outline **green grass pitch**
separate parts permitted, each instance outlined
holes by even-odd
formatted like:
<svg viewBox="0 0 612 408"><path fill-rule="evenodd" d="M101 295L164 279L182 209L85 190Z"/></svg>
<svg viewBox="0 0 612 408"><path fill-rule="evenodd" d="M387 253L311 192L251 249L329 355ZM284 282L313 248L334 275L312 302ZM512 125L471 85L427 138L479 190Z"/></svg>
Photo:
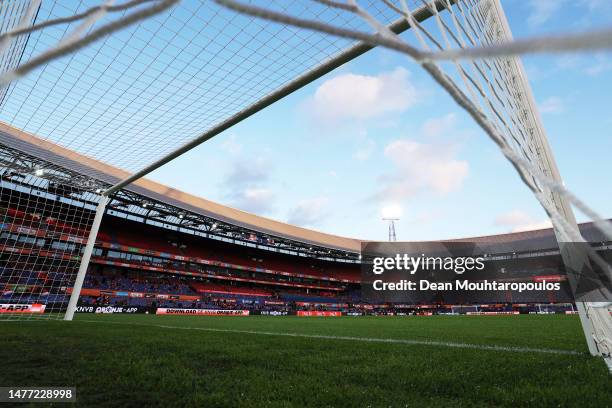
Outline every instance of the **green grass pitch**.
<svg viewBox="0 0 612 408"><path fill-rule="evenodd" d="M544 316L352 317L330 318L274 317L228 317L80 314L74 322L50 321L0 322L0 386L76 386L78 406L154 406L243 407L260 406L283 407L321 406L336 407L471 406L596 407L612 406L612 378L602 360L589 356L577 316L548 315Z"/></svg>

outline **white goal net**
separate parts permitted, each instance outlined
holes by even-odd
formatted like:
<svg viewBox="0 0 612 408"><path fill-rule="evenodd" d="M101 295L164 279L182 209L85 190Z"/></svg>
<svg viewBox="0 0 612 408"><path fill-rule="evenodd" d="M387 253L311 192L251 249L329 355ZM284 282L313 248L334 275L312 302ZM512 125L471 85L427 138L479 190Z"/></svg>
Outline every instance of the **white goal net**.
<svg viewBox="0 0 612 408"><path fill-rule="evenodd" d="M410 36L402 36L377 18L367 7L356 0L317 0L369 24L371 31L357 31L350 28L304 17L294 13L286 13L236 0L217 0L217 2L242 13L327 34L331 36L360 40L403 53L413 61L421 65L431 76L476 122L497 145L549 216L553 224L568 271L581 271L596 264L604 274L607 286L601 280L597 285L595 300L611 299L609 284L611 272L607 263L587 245L572 245L585 242L580 233L572 210L572 206L591 218L607 239L612 239L612 229L610 224L569 191L563 185L553 156L522 64L518 56L525 53L570 51L612 47L611 30L574 35L514 41L506 18L499 0L459 0L383 1L410 29ZM578 307L591 354L604 355L612 370L612 358L610 354L612 334L612 317L604 302L578 302ZM569 276L574 288L580 287L581 274Z"/></svg>
<svg viewBox="0 0 612 408"><path fill-rule="evenodd" d="M407 55L407 63L417 63L465 110L500 149L550 217L559 243L584 243L576 224L573 208L585 214L612 241L612 226L563 186L519 56L525 53L605 49L612 46L611 31L514 41L499 0L347 0L255 1L223 0L195 2L173 0L112 2L90 2L19 0L1 3L0 15L13 17L0 27L0 83L3 87L0 103L0 120L25 133L20 136L6 128L1 143L13 155L23 154L33 137L75 153L42 157L48 164L75 171L74 163L84 157L122 169L124 177L101 180L92 173L89 184L65 182L75 190L67 196L103 192L105 197L277 100L375 46L385 47ZM577 302L591 353L609 356L612 322L608 309L599 303ZM23 174L11 158L3 162L2 192L7 214L17 214L20 201L13 192ZM41 201L30 201L22 213L54 218L64 213L49 191ZM604 260L587 247L580 254L564 252L566 264L577 270L590 263L610 273ZM71 209L73 220L87 232L92 228L93 207L79 212ZM28 281L35 267L10 268L11 262L3 269L12 281ZM78 246L73 251L87 259L94 247L90 239L88 247ZM20 238L9 234L0 248L15 248ZM47 167L42 174L25 173L25 177L45 178ZM34 256L42 258L47 240ZM76 279L61 280L66 288Z"/></svg>
<svg viewBox="0 0 612 408"><path fill-rule="evenodd" d="M316 68L332 62L354 41L330 38L320 33L307 33L290 26L281 26L237 13L209 1L147 0L113 1L85 0L13 0L0 2L0 302L0 319L51 319L71 318L70 294L79 292L78 268L98 252L99 248L85 249L99 202L102 213L106 202L100 194L130 175L137 173L200 137L208 138L256 110L287 93L286 89L300 87L299 78ZM279 1L265 2L278 10L294 9L307 16L358 29L368 26L320 3ZM394 14L376 1L368 2L372 10L383 21L390 22ZM112 165L112 175L104 169ZM114 201L110 207L124 204Z"/></svg>

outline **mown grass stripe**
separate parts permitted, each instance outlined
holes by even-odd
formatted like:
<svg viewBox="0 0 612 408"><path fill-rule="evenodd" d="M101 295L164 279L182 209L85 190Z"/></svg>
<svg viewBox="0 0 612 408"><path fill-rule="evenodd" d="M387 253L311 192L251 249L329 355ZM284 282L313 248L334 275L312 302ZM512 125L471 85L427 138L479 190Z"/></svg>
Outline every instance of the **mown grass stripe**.
<svg viewBox="0 0 612 408"><path fill-rule="evenodd" d="M535 353L565 355L581 355L586 353L573 350L567 350L543 348L537 348L513 346L491 345L483 345L471 343L465 343L425 340L382 338L363 337L353 336L343 336L285 332L279 332L233 329L226 329L199 327L192 327L139 323L131 323L108 321L79 319L78 322L115 324L124 325L133 325L178 330L190 330L212 332L259 335L318 339L327 340L357 341L362 342L385 343L456 348L520 353Z"/></svg>

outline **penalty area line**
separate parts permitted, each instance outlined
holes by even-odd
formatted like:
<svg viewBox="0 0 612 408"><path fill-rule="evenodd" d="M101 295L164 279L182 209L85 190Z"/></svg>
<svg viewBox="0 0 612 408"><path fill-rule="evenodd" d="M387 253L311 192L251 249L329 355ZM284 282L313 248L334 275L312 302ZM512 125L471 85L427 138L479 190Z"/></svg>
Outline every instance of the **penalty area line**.
<svg viewBox="0 0 612 408"><path fill-rule="evenodd" d="M176 330L186 330L208 332L242 334L267 336L305 338L326 340L355 341L359 342L380 343L414 345L469 349L488 351L497 351L519 353L534 353L564 355L584 355L585 353L573 350L568 350L512 346L490 345L483 345L470 343L447 342L441 341L404 339L380 338L349 336L343 336L301 333L260 331L256 330L225 329L201 327L188 327L156 324L117 322L93 320L84 320L80 319L76 321L78 322L115 324L120 325L153 327Z"/></svg>

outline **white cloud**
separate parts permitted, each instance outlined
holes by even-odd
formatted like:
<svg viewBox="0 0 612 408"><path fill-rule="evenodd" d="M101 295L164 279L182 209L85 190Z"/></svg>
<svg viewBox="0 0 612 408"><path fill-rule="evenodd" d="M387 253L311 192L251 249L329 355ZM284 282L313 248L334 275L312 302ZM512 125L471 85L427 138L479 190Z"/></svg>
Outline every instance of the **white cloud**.
<svg viewBox="0 0 612 408"><path fill-rule="evenodd" d="M570 70L575 69L579 67L583 64L583 57L575 54L566 54L560 56L556 58L556 62L555 64L557 68L562 69Z"/></svg>
<svg viewBox="0 0 612 408"><path fill-rule="evenodd" d="M407 139L402 139L389 143L385 149L385 155L392 161L396 168L396 172L383 178L384 187L379 194L380 197L388 197L395 200L409 198L421 191L432 191L439 194L447 194L460 189L469 172L468 162L455 158L455 149L447 145L437 144L426 144Z"/></svg>
<svg viewBox="0 0 612 408"><path fill-rule="evenodd" d="M540 221L536 221L531 223L519 225L512 230L512 232L517 232L535 230L550 228L552 227L552 224L550 220L544 220Z"/></svg>
<svg viewBox="0 0 612 408"><path fill-rule="evenodd" d="M353 154L353 158L360 161L364 161L368 159L374 151L376 146L376 143L371 139L366 139L362 146L356 151Z"/></svg>
<svg viewBox="0 0 612 408"><path fill-rule="evenodd" d="M410 73L405 68L399 68L376 76L362 75L350 73L340 75L326 81L318 87L314 95L306 102L306 107L315 119L327 122L335 122L343 120L364 120L382 116L386 114L403 112L417 102L417 92L414 86L410 81Z"/></svg>
<svg viewBox="0 0 612 408"><path fill-rule="evenodd" d="M234 161L225 176L222 187L231 206L242 210L259 214L271 213L274 205L275 197L272 191L268 188L265 185L269 179L271 169L267 161L262 158L250 159L241 156Z"/></svg>
<svg viewBox="0 0 612 408"><path fill-rule="evenodd" d="M228 153L233 155L237 155L241 153L242 149L242 145L237 141L237 137L236 135L232 133L228 138L227 136L221 145L221 148Z"/></svg>
<svg viewBox="0 0 612 408"><path fill-rule="evenodd" d="M597 54L594 59L589 60L588 66L584 70L585 73L590 76L597 76L612 70L612 61L605 55L601 54Z"/></svg>
<svg viewBox="0 0 612 408"><path fill-rule="evenodd" d="M530 0L528 3L530 11L527 21L529 26L534 27L545 23L564 6L565 0Z"/></svg>
<svg viewBox="0 0 612 408"><path fill-rule="evenodd" d="M531 82L538 81L542 79L547 77L552 71L550 67L545 67L548 69L544 69L537 65L526 62L525 64L525 68L527 76Z"/></svg>
<svg viewBox="0 0 612 408"><path fill-rule="evenodd" d="M327 197L317 197L301 201L293 208L289 212L287 223L302 226L315 226L320 224L328 215L328 205L329 201Z"/></svg>
<svg viewBox="0 0 612 408"><path fill-rule="evenodd" d="M495 220L495 225L501 226L507 228L511 232L516 232L534 230L548 228L552 226L550 220L537 220L532 217L523 211L516 209L500 215Z"/></svg>
<svg viewBox="0 0 612 408"><path fill-rule="evenodd" d="M225 174L224 185L229 188L242 187L261 183L269 178L270 168L267 161L261 158L249 159L242 157L232 162L229 171Z"/></svg>
<svg viewBox="0 0 612 408"><path fill-rule="evenodd" d="M270 189L264 188L246 188L246 189L234 192L230 198L233 206L244 211L260 214L268 213L273 209L274 195Z"/></svg>
<svg viewBox="0 0 612 408"><path fill-rule="evenodd" d="M506 226L511 225L509 226L514 226L522 224L529 223L532 221L530 216L524 212L520 210L512 210L512 211L499 215L495 220L496 225Z"/></svg>
<svg viewBox="0 0 612 408"><path fill-rule="evenodd" d="M431 138L445 135L452 131L456 131L457 117L456 113L450 113L442 117L429 119L425 122L422 127L421 132L425 137Z"/></svg>
<svg viewBox="0 0 612 408"><path fill-rule="evenodd" d="M574 71L580 74L584 74L592 77L596 77L612 70L612 61L609 56L604 53L596 53L595 55L591 55L588 57L576 55L567 55L556 58L556 68L563 70ZM611 4L611 9L612 7L612 1Z"/></svg>
<svg viewBox="0 0 612 408"><path fill-rule="evenodd" d="M398 139L387 144L384 150L384 154L394 166L393 172L381 176L381 188L373 197L378 200L400 202L422 192L432 192L437 194L444 195L461 189L469 173L469 167L468 162L457 158L458 147L457 143L449 143L448 136L454 136L465 133L457 128L457 115L452 113L436 118L430 119L424 122L416 136L427 141L421 142L408 138Z"/></svg>
<svg viewBox="0 0 612 408"><path fill-rule="evenodd" d="M565 105L562 99L557 97L550 97L539 104L539 109L540 113L545 114L557 114L565 112Z"/></svg>

